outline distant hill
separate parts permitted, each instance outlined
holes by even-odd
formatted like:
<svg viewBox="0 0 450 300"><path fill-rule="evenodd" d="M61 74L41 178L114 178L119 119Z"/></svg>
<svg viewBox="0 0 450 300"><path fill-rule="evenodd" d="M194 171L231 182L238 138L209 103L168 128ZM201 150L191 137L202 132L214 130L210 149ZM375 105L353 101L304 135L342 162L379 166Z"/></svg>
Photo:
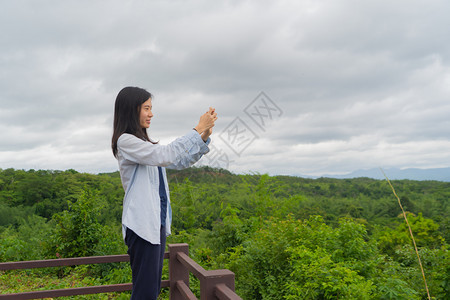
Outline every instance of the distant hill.
<svg viewBox="0 0 450 300"><path fill-rule="evenodd" d="M206 166L194 167L182 170L167 170L169 180L184 180L184 178L188 178L194 182L206 182L213 183L218 182L230 184L234 184L241 181L239 174L235 174L227 170L213 168ZM403 180L403 179L419 181L433 181L450 182L450 168L432 168L428 169L410 168L406 169L392 168L382 168L390 180ZM373 169L358 170L346 174L334 175L326 174L319 176L311 176L299 174L292 176L308 179L326 178L343 179L360 178L365 177L380 180L386 179L379 168L371 168Z"/></svg>
<svg viewBox="0 0 450 300"><path fill-rule="evenodd" d="M399 180L404 179L424 181L427 180L432 180L439 181L450 182L450 168L439 168L425 169L411 168L405 169L391 168L383 169L389 179L394 180ZM347 174L337 175L324 175L318 177L325 177L342 179L345 178L352 178L365 177L377 179L385 179L382 173L379 168L375 168L371 169L363 170L358 170Z"/></svg>

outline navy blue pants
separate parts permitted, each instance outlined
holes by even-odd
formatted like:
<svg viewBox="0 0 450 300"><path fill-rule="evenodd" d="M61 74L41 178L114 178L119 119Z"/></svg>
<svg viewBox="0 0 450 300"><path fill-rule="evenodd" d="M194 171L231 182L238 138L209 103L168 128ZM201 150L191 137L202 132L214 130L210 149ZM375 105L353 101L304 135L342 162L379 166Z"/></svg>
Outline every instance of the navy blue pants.
<svg viewBox="0 0 450 300"><path fill-rule="evenodd" d="M128 253L130 257L130 262L132 273L132 291L131 300L156 300L160 292L161 286L161 280L165 248L166 238L165 227L161 227L160 236L160 244L158 245L153 244L143 239L131 230L127 228L125 242L128 247Z"/></svg>

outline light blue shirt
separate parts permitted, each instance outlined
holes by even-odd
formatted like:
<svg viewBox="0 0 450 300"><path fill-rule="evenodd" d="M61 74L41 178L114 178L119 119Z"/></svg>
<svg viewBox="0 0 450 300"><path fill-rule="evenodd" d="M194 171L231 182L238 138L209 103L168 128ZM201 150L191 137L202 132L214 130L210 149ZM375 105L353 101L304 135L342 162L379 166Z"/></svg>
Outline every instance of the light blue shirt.
<svg viewBox="0 0 450 300"><path fill-rule="evenodd" d="M122 184L125 192L123 203L122 225L123 237L125 239L127 227L139 236L153 244L160 244L160 229L161 225L160 214L159 176L157 166L162 167L164 183L168 201L166 219L166 236L172 232L170 228L171 222L170 197L165 168L176 169L183 169L191 166L205 154L209 152L208 146L210 139L204 142L199 133L193 130L187 134L176 139L168 145L153 144L147 141L142 140L133 135L125 133L120 136L117 143L117 156Z"/></svg>

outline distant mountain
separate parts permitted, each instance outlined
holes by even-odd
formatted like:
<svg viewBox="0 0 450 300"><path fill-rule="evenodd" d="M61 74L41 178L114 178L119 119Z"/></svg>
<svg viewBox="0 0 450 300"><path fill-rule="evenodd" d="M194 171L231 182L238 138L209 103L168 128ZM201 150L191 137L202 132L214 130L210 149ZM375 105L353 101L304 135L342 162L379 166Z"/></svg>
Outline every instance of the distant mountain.
<svg viewBox="0 0 450 300"><path fill-rule="evenodd" d="M423 181L426 180L430 180L450 182L450 168L440 168L426 169L410 168L406 169L390 168L386 169L382 169L390 180L399 179L406 179ZM379 168L374 168L372 169L362 170L358 170L347 174L339 175L324 175L320 177L339 178L350 178L365 177L377 179L385 179L384 175Z"/></svg>

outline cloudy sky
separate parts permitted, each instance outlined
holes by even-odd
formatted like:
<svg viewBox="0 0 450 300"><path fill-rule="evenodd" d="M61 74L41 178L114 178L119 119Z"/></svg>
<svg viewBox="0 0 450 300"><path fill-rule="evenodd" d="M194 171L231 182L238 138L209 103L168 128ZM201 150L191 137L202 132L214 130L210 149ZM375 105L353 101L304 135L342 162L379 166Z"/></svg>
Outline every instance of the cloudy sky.
<svg viewBox="0 0 450 300"><path fill-rule="evenodd" d="M213 105L219 115L212 138L211 151L200 163L227 168L236 173L253 172L298 175L340 174L373 167L424 168L450 167L450 37L449 1L320 0L302 1L59 1L29 1L3 0L0 15L0 168L75 170L94 173L118 170L110 148L114 99L121 88L130 85L144 87L154 94L153 109L154 117L149 132L151 137L165 144L186 133L197 124L200 115Z"/></svg>

